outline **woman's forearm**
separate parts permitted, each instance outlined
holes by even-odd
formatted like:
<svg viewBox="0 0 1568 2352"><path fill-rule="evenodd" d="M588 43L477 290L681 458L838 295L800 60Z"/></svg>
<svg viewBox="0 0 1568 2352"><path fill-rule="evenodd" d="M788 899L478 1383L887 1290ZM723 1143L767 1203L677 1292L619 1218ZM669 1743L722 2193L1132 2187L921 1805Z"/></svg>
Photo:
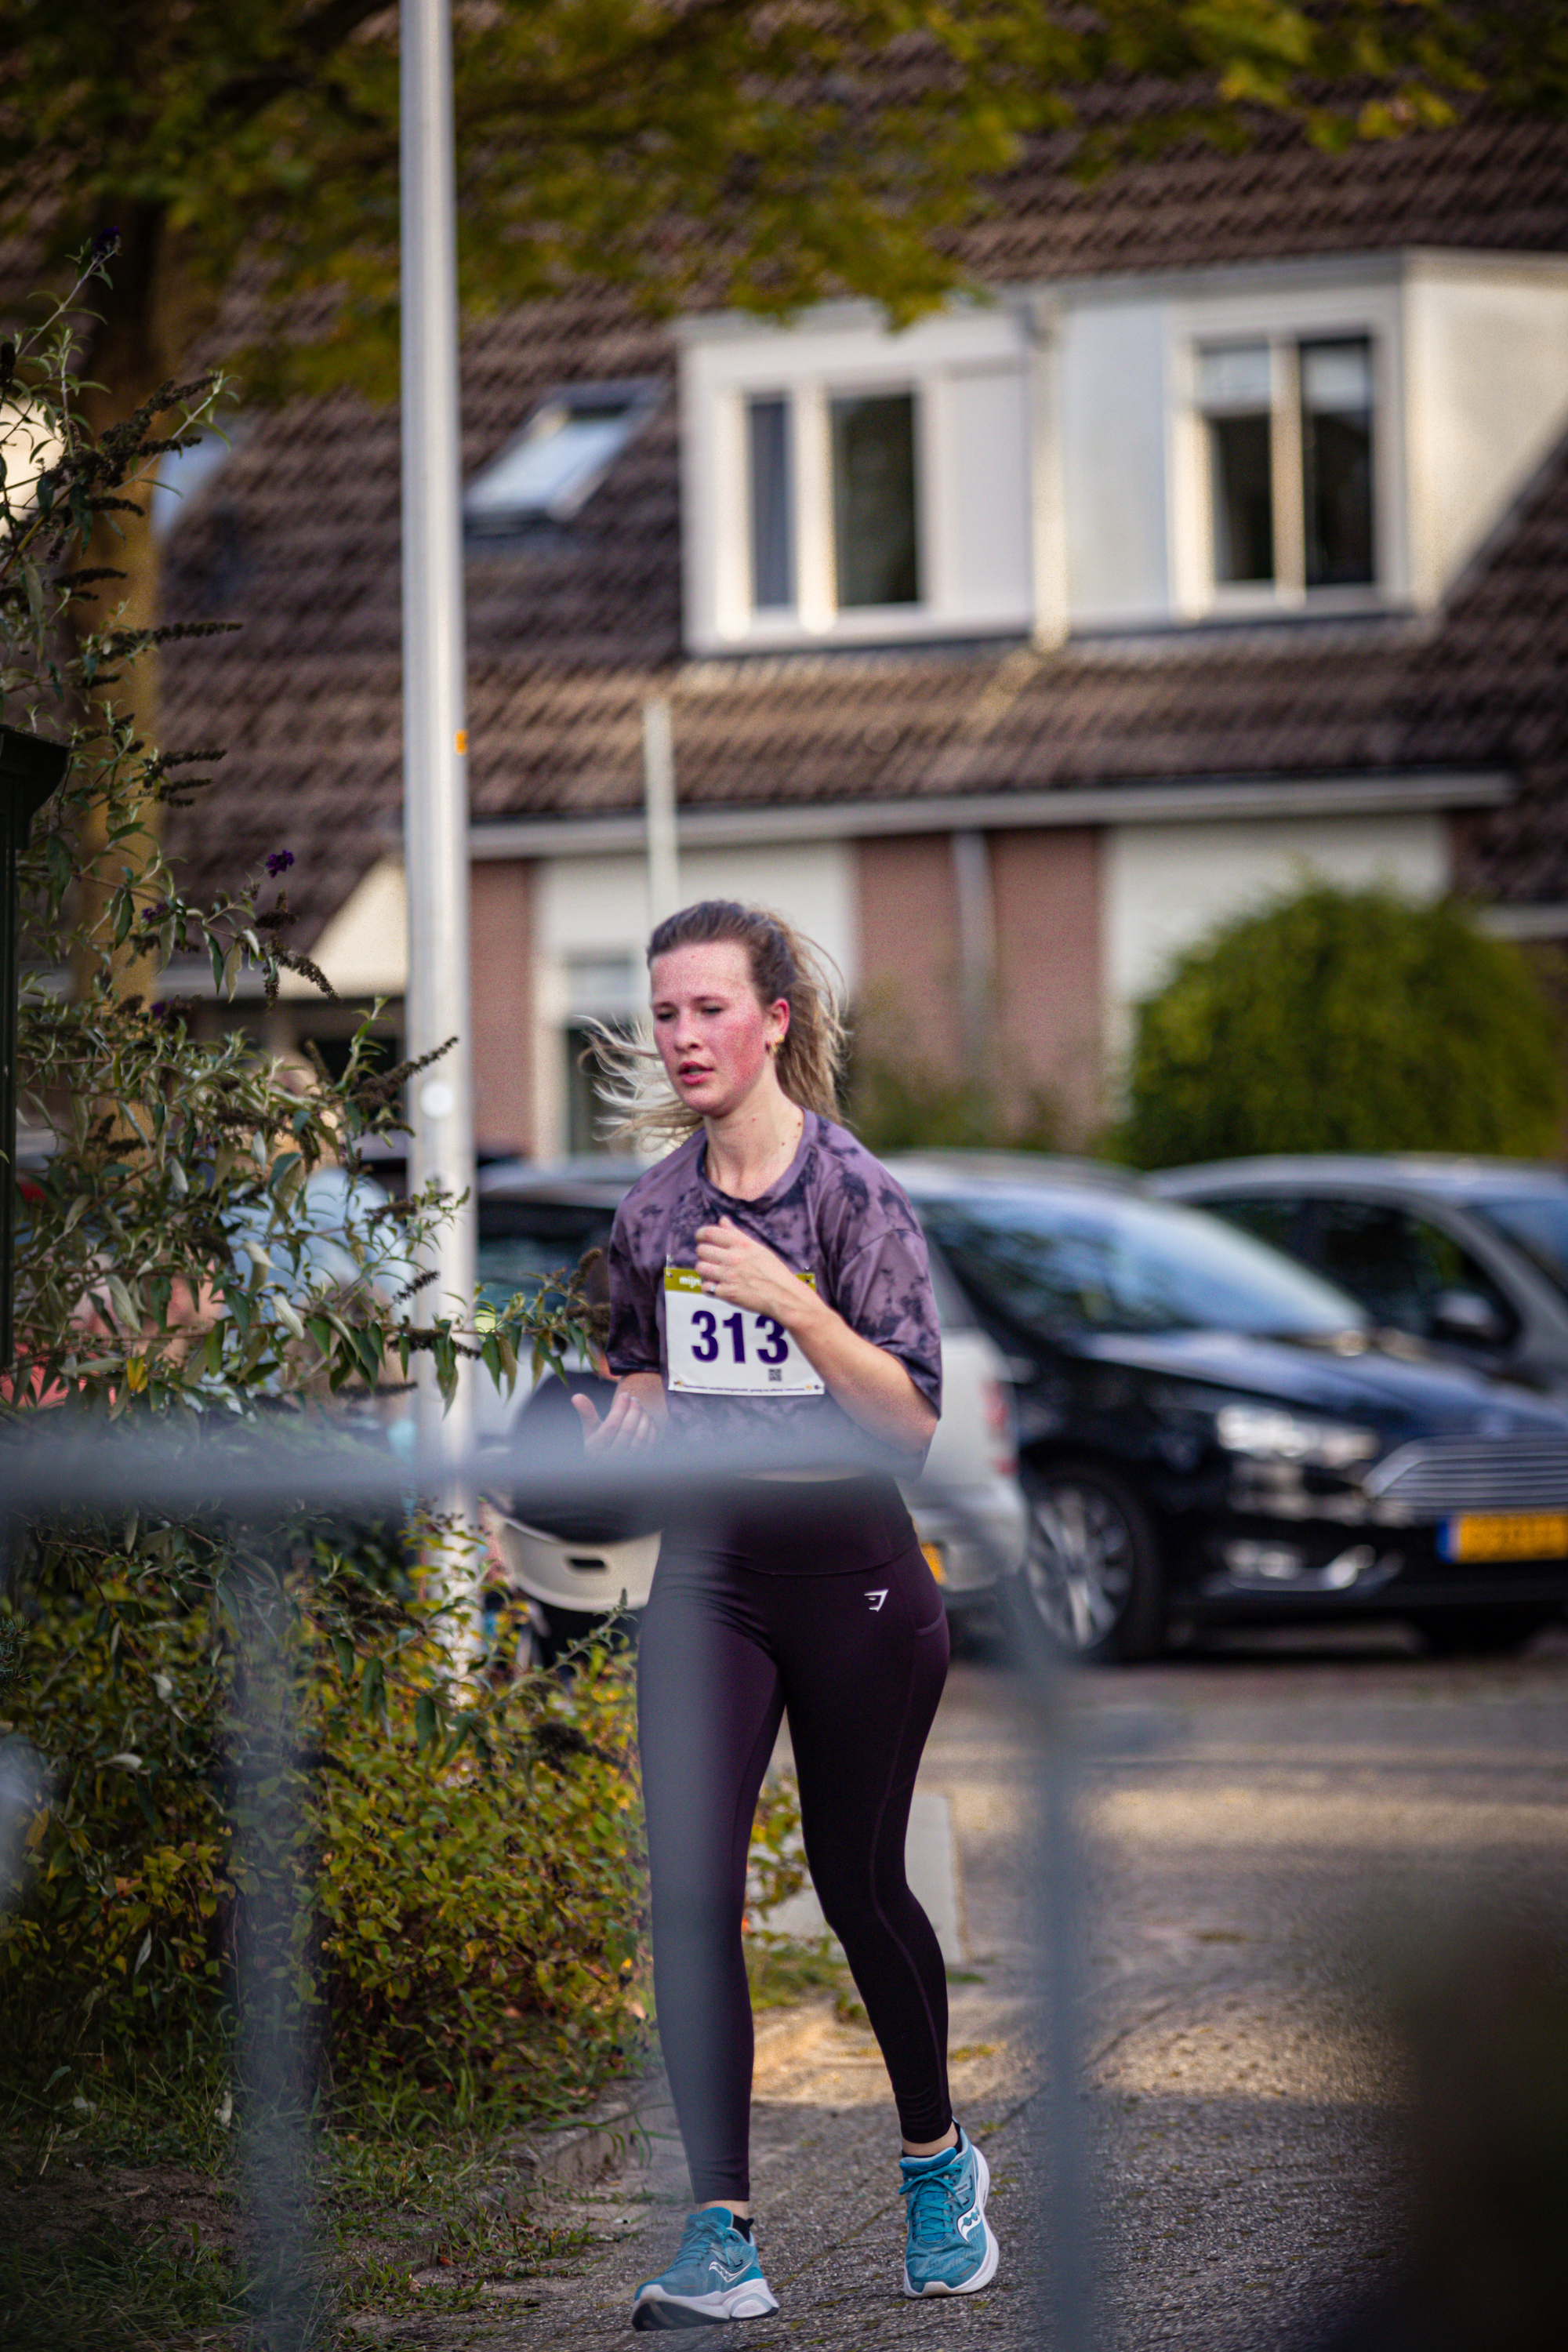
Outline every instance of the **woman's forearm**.
<svg viewBox="0 0 1568 2352"><path fill-rule="evenodd" d="M906 1367L897 1357L855 1332L840 1315L804 1284L798 1303L792 1301L787 1323L791 1333L841 1408L867 1432L917 1454L923 1454L936 1427L938 1415L916 1387Z"/></svg>

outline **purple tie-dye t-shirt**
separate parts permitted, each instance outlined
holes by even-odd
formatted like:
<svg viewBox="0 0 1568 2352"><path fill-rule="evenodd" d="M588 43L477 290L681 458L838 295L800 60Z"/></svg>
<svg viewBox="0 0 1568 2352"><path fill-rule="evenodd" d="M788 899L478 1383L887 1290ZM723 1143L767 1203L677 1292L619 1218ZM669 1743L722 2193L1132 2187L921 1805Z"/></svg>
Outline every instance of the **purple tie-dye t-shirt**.
<svg viewBox="0 0 1568 2352"><path fill-rule="evenodd" d="M764 1196L742 1202L720 1192L705 1174L705 1137L700 1131L643 1175L626 1195L616 1214L609 1251L611 1316L608 1361L616 1375L655 1370L669 1380L665 1320L666 1265L695 1267L698 1229L726 1217L773 1249L795 1273L813 1276L818 1292L857 1332L902 1361L919 1391L940 1413L942 1392L941 1335L924 1237L908 1198L886 1169L847 1130L808 1111L799 1148L788 1169ZM830 1449L851 1436L862 1446L869 1443L830 1396L717 1396L668 1391L671 1425L683 1434L731 1435L752 1446L769 1432L785 1433L794 1453L819 1436ZM890 1466L908 1469L908 1458L886 1448L881 1456Z"/></svg>

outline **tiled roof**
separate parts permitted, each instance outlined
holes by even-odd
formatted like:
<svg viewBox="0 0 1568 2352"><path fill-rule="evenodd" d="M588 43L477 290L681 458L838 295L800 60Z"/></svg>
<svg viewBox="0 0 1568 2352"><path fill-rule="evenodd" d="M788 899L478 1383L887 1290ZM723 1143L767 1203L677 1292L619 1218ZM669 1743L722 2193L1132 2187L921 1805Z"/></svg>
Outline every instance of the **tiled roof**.
<svg viewBox="0 0 1568 2352"><path fill-rule="evenodd" d="M1568 247L1568 124L1504 119L1479 112L1450 130L1392 142L1362 142L1333 157L1308 146L1287 122L1272 118L1257 125L1251 145L1238 155L1193 144L1082 187L1062 174L1063 142L1043 141L1000 190L997 215L970 233L964 247L979 274L993 281L1177 268L1316 254L1434 246L1537 251Z"/></svg>
<svg viewBox="0 0 1568 2352"><path fill-rule="evenodd" d="M1474 823L1468 850L1475 882L1505 898L1568 897L1568 456L1553 457L1479 566L1436 620L1219 629L1040 654L965 649L682 663L677 455L671 337L612 295L590 292L491 320L469 332L464 349L465 473L494 455L544 392L564 382L662 376L672 393L566 532L474 554L468 574L471 794L476 817L630 810L640 801L640 706L650 690L674 691L679 794L692 806L865 800L1151 778L1510 764L1522 782L1513 807ZM243 635L172 649L166 663L165 739L230 745L218 784L171 830L196 883L226 878L278 846L296 854L289 880L305 944L383 848L400 798L398 419L344 394L261 419L180 526L171 548L169 611L242 618ZM1002 191L1005 210L965 239L973 268L996 281L1417 244L1568 250L1568 128L1474 121L1448 133L1323 158L1272 126L1239 158L1186 151L1082 190L1063 180L1047 145Z"/></svg>

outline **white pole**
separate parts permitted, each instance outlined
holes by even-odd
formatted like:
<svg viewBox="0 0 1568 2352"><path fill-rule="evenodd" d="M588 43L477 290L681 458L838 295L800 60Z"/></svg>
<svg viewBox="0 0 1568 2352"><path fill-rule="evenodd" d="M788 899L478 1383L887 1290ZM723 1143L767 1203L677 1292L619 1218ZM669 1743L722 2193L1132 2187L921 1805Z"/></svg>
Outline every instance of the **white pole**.
<svg viewBox="0 0 1568 2352"><path fill-rule="evenodd" d="M650 930L679 906L679 862L671 715L667 697L649 698L643 707L643 733L648 919Z"/></svg>
<svg viewBox="0 0 1568 2352"><path fill-rule="evenodd" d="M470 1051L465 628L461 522L451 42L448 0L401 0L402 467L404 663L405 849L408 915L407 1051L417 1058L456 1035L458 1044L411 1084L411 1181L471 1196L433 1244L425 1265L437 1278L418 1295L418 1315L468 1313L475 1281L473 1103ZM421 1438L467 1454L474 1433L471 1367L463 1365L456 1401L444 1417L428 1357L420 1360L418 1399ZM474 1503L454 1488L438 1497L440 1507L474 1524Z"/></svg>

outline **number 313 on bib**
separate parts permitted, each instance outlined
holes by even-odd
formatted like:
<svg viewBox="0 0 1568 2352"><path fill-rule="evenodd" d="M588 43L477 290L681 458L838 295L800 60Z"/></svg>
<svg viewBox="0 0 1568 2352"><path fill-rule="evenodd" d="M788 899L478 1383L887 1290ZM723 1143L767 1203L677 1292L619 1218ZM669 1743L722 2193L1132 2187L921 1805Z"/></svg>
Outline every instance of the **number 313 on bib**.
<svg viewBox="0 0 1568 2352"><path fill-rule="evenodd" d="M664 1280L668 1383L672 1390L745 1397L811 1397L826 1394L825 1384L777 1318L736 1307L703 1293L700 1278L694 1269L667 1265ZM813 1276L799 1276L815 1287Z"/></svg>

